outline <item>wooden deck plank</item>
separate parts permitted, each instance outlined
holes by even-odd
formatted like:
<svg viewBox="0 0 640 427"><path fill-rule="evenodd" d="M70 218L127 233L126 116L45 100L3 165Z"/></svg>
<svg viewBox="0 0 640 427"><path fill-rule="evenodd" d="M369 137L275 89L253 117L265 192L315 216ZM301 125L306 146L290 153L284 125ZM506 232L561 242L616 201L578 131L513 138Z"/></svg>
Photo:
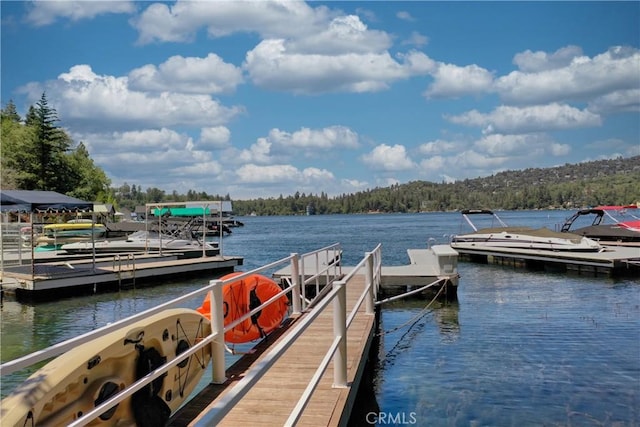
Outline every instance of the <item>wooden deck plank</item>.
<svg viewBox="0 0 640 427"><path fill-rule="evenodd" d="M333 340L333 305L329 305L298 339L288 349L225 417L218 425L222 426L253 425L281 425L286 421L323 359ZM348 386L344 388L333 388L333 362L330 363L299 420L298 425L305 426L337 425L342 417L350 392L357 393L357 388L351 389L359 371L367 356L366 350L372 336L375 319L373 315L366 315L364 302L347 333L347 376ZM347 313L351 311L364 289L364 277L355 275L347 285ZM221 393L209 406L214 405L217 400L228 392L230 388ZM202 415L189 424L194 426Z"/></svg>

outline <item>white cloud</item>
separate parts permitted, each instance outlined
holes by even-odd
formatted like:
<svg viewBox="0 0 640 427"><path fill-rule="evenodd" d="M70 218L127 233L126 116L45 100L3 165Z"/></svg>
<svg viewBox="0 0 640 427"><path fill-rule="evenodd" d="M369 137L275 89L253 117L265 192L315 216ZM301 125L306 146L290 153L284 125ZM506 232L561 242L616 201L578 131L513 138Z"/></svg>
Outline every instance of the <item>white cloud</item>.
<svg viewBox="0 0 640 427"><path fill-rule="evenodd" d="M446 170L446 158L442 156L437 155L422 160L420 163L420 169L427 172L432 176L434 171Z"/></svg>
<svg viewBox="0 0 640 427"><path fill-rule="evenodd" d="M633 89L629 90L623 90L612 92L597 98L590 100L588 106L589 110L595 113L610 114L621 112L640 112L640 89Z"/></svg>
<svg viewBox="0 0 640 427"><path fill-rule="evenodd" d="M455 98L467 95L487 92L491 89L493 81L493 74L490 72L476 65L470 65L462 67L452 64L439 64L432 73L434 81L423 94L428 98L439 98L450 97Z"/></svg>
<svg viewBox="0 0 640 427"><path fill-rule="evenodd" d="M345 188L345 193L352 192L360 191L366 189L369 184L365 181L361 181L356 179L342 179L341 182L342 187Z"/></svg>
<svg viewBox="0 0 640 427"><path fill-rule="evenodd" d="M129 87L131 90L161 92L167 91L200 94L232 93L243 80L241 69L225 62L215 54L211 53L204 58L173 56L157 67L149 64L131 71L128 76Z"/></svg>
<svg viewBox="0 0 640 427"><path fill-rule="evenodd" d="M570 153L571 151L571 146L567 144L564 144L554 143L550 145L549 150L550 154L554 156L564 156Z"/></svg>
<svg viewBox="0 0 640 427"><path fill-rule="evenodd" d="M459 143L449 141L441 140L435 140L420 145L418 148L419 153L425 155L435 155L454 151L459 148Z"/></svg>
<svg viewBox="0 0 640 427"><path fill-rule="evenodd" d="M170 171L172 176L199 177L210 177L221 174L223 171L222 165L218 161L212 160L211 161L192 164L174 168Z"/></svg>
<svg viewBox="0 0 640 427"><path fill-rule="evenodd" d="M362 160L363 162L374 169L384 171L401 171L413 169L416 165L408 156L404 146L398 144L391 146L384 144L382 144L377 146L369 153L363 155Z"/></svg>
<svg viewBox="0 0 640 427"><path fill-rule="evenodd" d="M243 163L252 163L267 164L272 162L271 151L271 147L272 143L265 138L259 138L256 143L252 144L249 149L245 149L241 151L237 157L238 160Z"/></svg>
<svg viewBox="0 0 640 427"><path fill-rule="evenodd" d="M521 104L538 104L574 100L582 100L621 90L638 88L640 84L640 51L635 48L618 46L610 49L606 52L591 58L583 56L572 58L571 62L564 67L548 69L548 62L542 61L543 65L526 65L526 69L540 69L540 72L527 72L515 71L496 80L495 89L505 102Z"/></svg>
<svg viewBox="0 0 640 427"><path fill-rule="evenodd" d="M361 54L382 52L391 47L392 43L391 37L383 31L369 30L357 15L348 15L334 18L324 30L315 34L309 34L292 39L287 39L286 48L291 55L299 53L309 55L314 54L335 56L350 53Z"/></svg>
<svg viewBox="0 0 640 427"><path fill-rule="evenodd" d="M77 141L83 141L88 150L93 154L109 154L115 151L128 153L133 152L147 152L178 150L182 150L193 145L191 138L187 135L179 133L167 128L151 129L136 131L105 133L72 133L73 139Z"/></svg>
<svg viewBox="0 0 640 427"><path fill-rule="evenodd" d="M505 156L493 156L484 154L471 150L466 150L449 159L448 161L450 165L454 166L462 170L469 169L466 171L468 174L468 170L476 170L489 169L499 167L505 164L509 161L509 157Z"/></svg>
<svg viewBox="0 0 640 427"><path fill-rule="evenodd" d="M268 140L273 143L282 147L287 150L292 149L326 150L336 148L345 148L354 149L359 147L358 134L347 127L341 126L332 126L327 128L319 129L302 128L292 133L273 128L269 133Z"/></svg>
<svg viewBox="0 0 640 427"><path fill-rule="evenodd" d="M217 126L215 127L206 127L201 129L200 135L200 139L198 143L198 147L202 149L203 148L218 149L227 147L229 144L231 133L227 127L223 126Z"/></svg>
<svg viewBox="0 0 640 427"><path fill-rule="evenodd" d="M516 54L513 61L522 72L532 73L555 69L563 68L569 66L574 59L582 56L582 49L577 46L566 46L551 54L541 51L533 52L530 50Z"/></svg>
<svg viewBox="0 0 640 427"><path fill-rule="evenodd" d="M413 31L410 36L410 37L402 41L402 45L412 45L417 47L421 47L425 46L429 43L429 39L428 37L421 34L416 31Z"/></svg>
<svg viewBox="0 0 640 427"><path fill-rule="evenodd" d="M389 83L416 75L425 74L432 62L427 56L419 52L413 52L400 56L401 63L393 59L388 52L378 53L351 53L332 55L290 53L284 39L271 39L263 41L247 54L244 67L255 85L268 89L289 91L300 94L309 94L329 92L374 92L388 88Z"/></svg>
<svg viewBox="0 0 640 427"><path fill-rule="evenodd" d="M546 134L535 133L537 134L523 134L515 135L493 134L487 135L474 143L474 148L481 152L494 156L502 156L527 155L531 153L534 147L542 147L554 145Z"/></svg>
<svg viewBox="0 0 640 427"><path fill-rule="evenodd" d="M65 123L79 131L88 131L123 130L129 128L165 127L178 125L213 126L225 124L243 110L239 107L225 107L208 95L162 92L157 94L130 90L127 78L95 74L89 65L76 65L67 73L60 74L57 80L47 82L44 86L33 85L24 89L30 91L28 97L34 102L39 99L44 90L48 95L59 115L65 119Z"/></svg>
<svg viewBox="0 0 640 427"><path fill-rule="evenodd" d="M447 117L451 122L467 126L484 127L483 131L488 134L495 133L513 133L513 134L561 130L600 126L602 122L600 116L585 110L581 110L567 105L553 104L540 106L522 107L500 106L487 115L474 110L455 116Z"/></svg>
<svg viewBox="0 0 640 427"><path fill-rule="evenodd" d="M134 13L136 9L134 3L130 1L90 1L83 0L79 1L31 1L29 4L26 21L36 26L44 26L54 23L59 18L66 18L72 21L77 21L85 19L91 19L102 14L129 14Z"/></svg>
<svg viewBox="0 0 640 427"><path fill-rule="evenodd" d="M237 169L236 172L239 182L244 183L268 184L279 183L298 183L305 185L316 182L321 182L326 185L327 180L333 180L334 176L330 171L313 168L307 168L301 171L294 166L286 164L274 165L266 165L262 166L253 164L247 164Z"/></svg>
<svg viewBox="0 0 640 427"><path fill-rule="evenodd" d="M392 37L383 31L369 29L357 15L346 15L323 6L312 8L305 3L286 1L236 2L197 2L179 1L172 6L157 3L148 7L134 24L140 33L139 42L163 41L182 42L192 40L199 28L205 27L212 37L221 37L240 32L257 33L262 39L247 55L243 66L256 86L271 90L288 91L300 94L314 94L328 92L371 92L387 89L392 82L416 75L423 75L433 68L433 61L420 52L400 53L396 61L388 51L392 46ZM152 65L137 70L131 77L135 87L164 87L172 79L166 78ZM423 46L427 39L414 32L412 43ZM199 79L204 73L198 73L196 83L202 84ZM220 90L214 86L209 93ZM230 74L235 75L235 70L229 70ZM182 84L191 83L189 78ZM170 78L174 73L166 73Z"/></svg>
<svg viewBox="0 0 640 427"><path fill-rule="evenodd" d="M265 1L178 1L171 6L159 3L153 3L132 23L139 32L139 43L144 44L155 41L164 42L182 42L191 41L200 28L206 27L208 34L213 37L223 37L238 32L256 33L263 37L292 37L301 35L318 33L332 16L324 5L313 9L303 2L291 1Z"/></svg>
<svg viewBox="0 0 640 427"><path fill-rule="evenodd" d="M411 22L415 21L415 20L409 12L405 11L400 11L396 13L396 17L401 20L408 21L406 22Z"/></svg>

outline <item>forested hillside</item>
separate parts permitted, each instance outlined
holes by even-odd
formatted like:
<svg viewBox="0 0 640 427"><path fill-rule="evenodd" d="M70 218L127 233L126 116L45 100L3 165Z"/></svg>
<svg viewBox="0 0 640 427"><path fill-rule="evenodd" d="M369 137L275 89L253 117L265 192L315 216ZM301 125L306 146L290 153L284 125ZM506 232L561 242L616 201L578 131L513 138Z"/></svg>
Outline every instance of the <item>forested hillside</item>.
<svg viewBox="0 0 640 427"><path fill-rule="evenodd" d="M533 168L524 170L502 172L492 176L466 180L448 184L418 181L329 198L326 194L314 195L297 194L275 198L233 202L235 214L279 215L304 214L308 211L318 214L347 213L444 211L471 208L505 209L572 208L605 204L627 204L640 202L640 156L567 165L551 168Z"/></svg>

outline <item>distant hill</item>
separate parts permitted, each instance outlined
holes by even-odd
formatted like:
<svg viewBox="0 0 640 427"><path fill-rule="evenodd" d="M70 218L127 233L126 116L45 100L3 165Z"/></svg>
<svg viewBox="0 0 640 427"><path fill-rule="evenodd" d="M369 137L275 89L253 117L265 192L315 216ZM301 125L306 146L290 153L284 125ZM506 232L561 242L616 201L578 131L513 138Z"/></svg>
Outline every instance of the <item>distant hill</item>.
<svg viewBox="0 0 640 427"><path fill-rule="evenodd" d="M462 181L471 188L477 187L488 188L486 187L498 188L516 185L556 184L578 180L589 180L597 178L621 174L630 174L640 172L640 156L603 160L559 166L550 168L531 168L520 170L502 172L495 175Z"/></svg>
<svg viewBox="0 0 640 427"><path fill-rule="evenodd" d="M572 164L549 168L530 168L522 170L500 172L494 175L448 183L436 183L424 181L417 181L330 198L324 194L316 195L297 194L286 197L241 201L234 201L234 209L238 215L254 213L258 215L286 215L313 212L317 214L378 212L406 212L458 210L467 208L518 209L572 208L605 204L627 204L640 202L640 156L629 157Z"/></svg>

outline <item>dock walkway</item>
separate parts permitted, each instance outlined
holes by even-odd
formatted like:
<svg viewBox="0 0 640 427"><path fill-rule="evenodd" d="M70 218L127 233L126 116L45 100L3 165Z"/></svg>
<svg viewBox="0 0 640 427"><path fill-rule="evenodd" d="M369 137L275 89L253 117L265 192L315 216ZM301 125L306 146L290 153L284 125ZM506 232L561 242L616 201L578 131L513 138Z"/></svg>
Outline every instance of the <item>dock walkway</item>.
<svg viewBox="0 0 640 427"><path fill-rule="evenodd" d="M462 259L467 259L508 266L538 268L542 267L588 275L601 276L616 276L640 273L640 247L622 246L607 246L605 250L598 252L587 252L555 251L521 248L510 248L486 247L470 245L459 245L455 247Z"/></svg>
<svg viewBox="0 0 640 427"><path fill-rule="evenodd" d="M304 332L251 388L217 425L224 426L253 425L284 425L334 340L333 323L333 307L330 303ZM313 394L296 425L303 426L329 426L346 425L368 355L375 329L375 315L367 314L362 303L347 332L347 387L333 388L333 365L329 364ZM228 387L200 414L194 420L185 420L186 412L176 414L171 425L208 426L209 411L232 389ZM347 304L347 313L351 312L365 287L365 275L356 275L346 284ZM273 344L283 341L294 328L291 328ZM295 323L299 323L309 313L304 313ZM263 355L253 365L259 365L265 356Z"/></svg>
<svg viewBox="0 0 640 427"><path fill-rule="evenodd" d="M107 291L112 291L152 283L160 282L171 277L230 271L243 263L243 257L215 255L211 256L186 257L180 252L167 251L162 254L119 254L103 255L94 259L83 257L58 257L54 254L39 255L38 262L30 260L28 264L4 265L0 272L0 283L2 291L8 294L15 294L18 299L23 300L49 299L59 297Z"/></svg>

